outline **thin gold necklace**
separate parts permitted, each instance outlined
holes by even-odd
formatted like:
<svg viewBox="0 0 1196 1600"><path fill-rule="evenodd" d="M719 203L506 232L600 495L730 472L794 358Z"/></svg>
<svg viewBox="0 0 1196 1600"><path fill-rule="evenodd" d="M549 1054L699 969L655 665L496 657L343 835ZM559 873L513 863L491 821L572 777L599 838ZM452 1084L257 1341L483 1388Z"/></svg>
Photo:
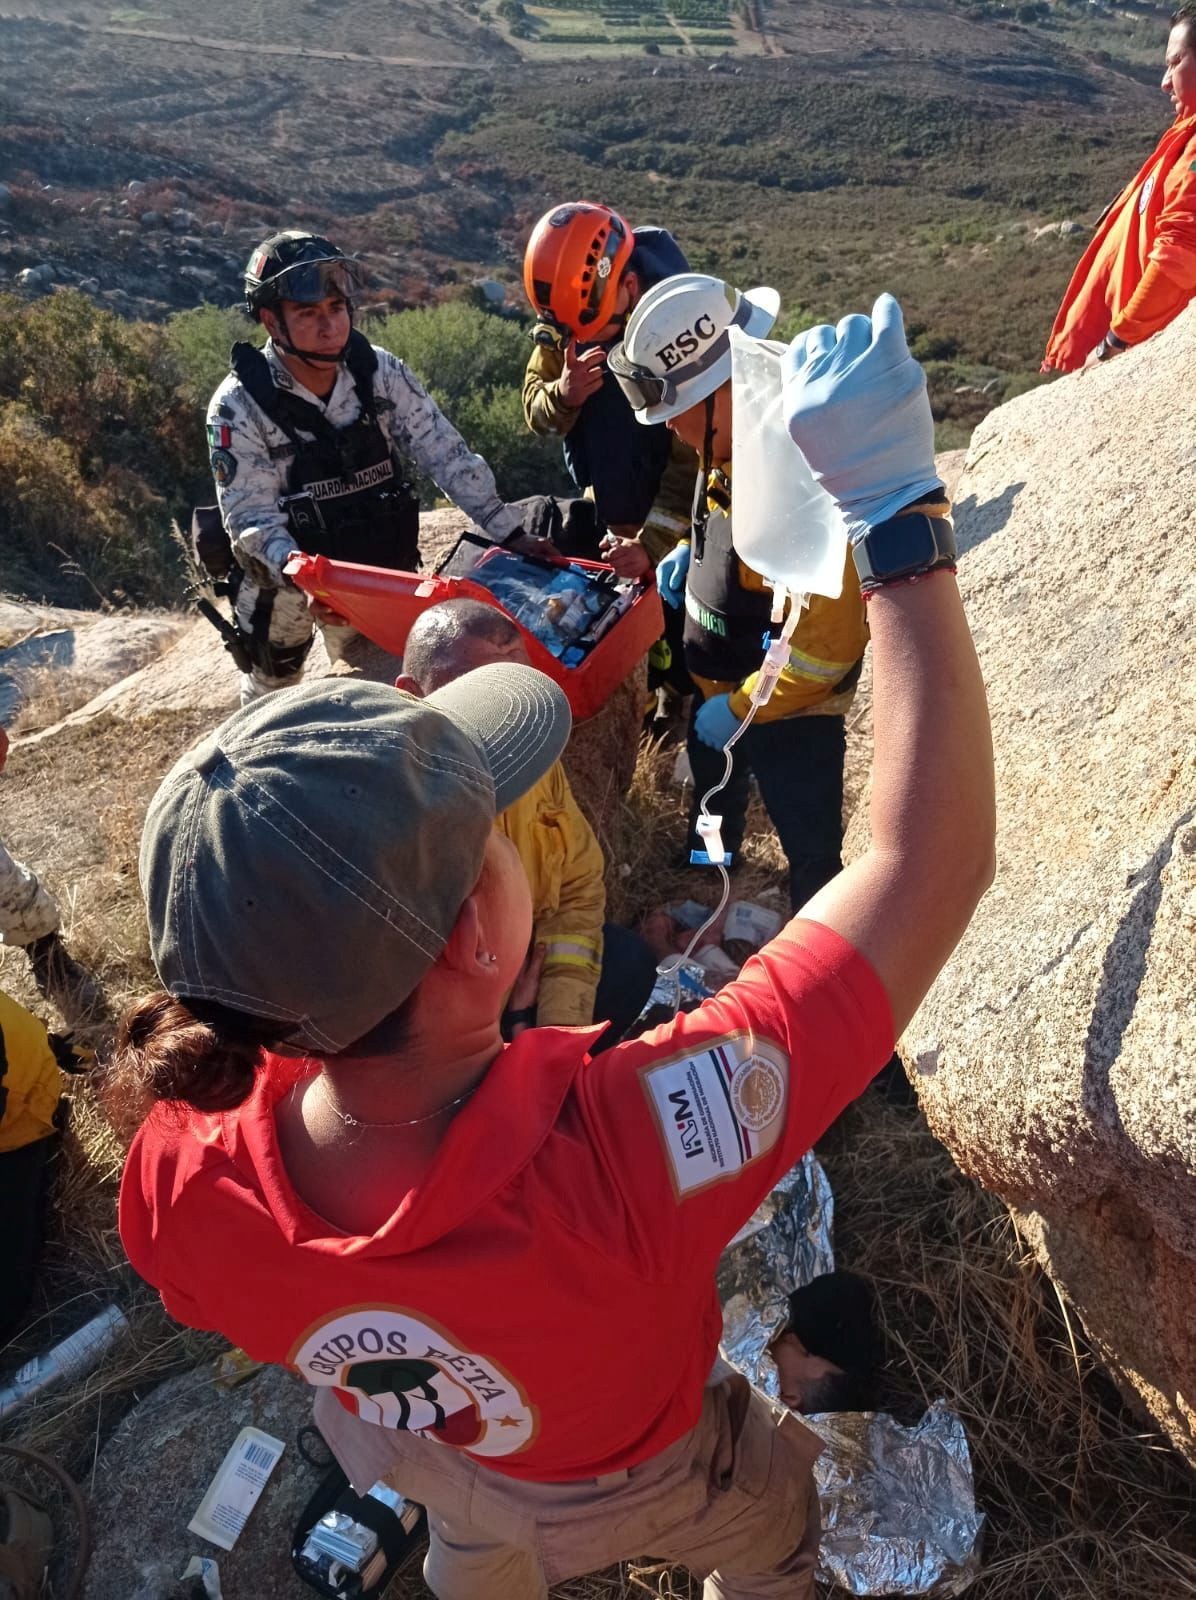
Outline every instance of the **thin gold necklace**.
<svg viewBox="0 0 1196 1600"><path fill-rule="evenodd" d="M321 1073L317 1080L320 1091L327 1106L347 1127L372 1128L397 1128L414 1126L426 1123L463 1104L476 1092L477 1084L465 1093L434 1111L415 1118L396 1121L374 1121L357 1118L339 1108L332 1099L325 1076Z"/></svg>

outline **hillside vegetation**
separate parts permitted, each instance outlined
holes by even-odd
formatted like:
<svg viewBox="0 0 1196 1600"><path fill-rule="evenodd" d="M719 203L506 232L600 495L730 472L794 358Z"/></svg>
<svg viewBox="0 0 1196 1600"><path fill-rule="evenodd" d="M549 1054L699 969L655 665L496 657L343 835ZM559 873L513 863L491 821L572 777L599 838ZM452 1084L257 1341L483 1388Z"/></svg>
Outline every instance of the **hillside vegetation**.
<svg viewBox="0 0 1196 1600"><path fill-rule="evenodd" d="M558 453L524 434L515 391L526 348L518 320L483 316L467 303L473 277L496 277L522 312L519 260L534 217L561 196L587 194L674 230L696 267L782 291L782 332L866 306L882 287L903 299L916 353L927 363L942 447L962 444L985 411L1033 382L1054 308L1084 239L1036 231L1069 218L1088 225L1139 162L1168 116L1163 97L1138 78L1157 74L1166 8L948 0L901 6L870 0L666 0L632 8L624 0L262 1L248 8L217 0L199 16L176 0L123 8L77 0L68 13L0 19L0 286L6 346L0 357L1 587L64 599L163 600L176 591L168 521L207 494L201 406L223 369L240 272L254 244L284 220L327 230L367 263L377 321L493 464L506 494L559 485ZM621 37L590 57L578 17ZM709 60L696 36L726 30L733 41ZM15 284L27 267L45 267L38 299Z"/></svg>
<svg viewBox="0 0 1196 1600"><path fill-rule="evenodd" d="M213 499L202 418L208 397L225 372L232 339L250 337L251 327L239 314L208 307L177 314L162 325L127 321L94 306L86 296L69 289L31 307L0 296L0 590L72 605L173 605L183 598L183 570L172 521L189 526L191 505ZM493 466L508 499L564 485L558 451L523 428L519 395L526 345L522 327L457 300L429 309L370 319L370 336L430 375L433 395ZM427 505L439 491L426 478L418 486Z"/></svg>

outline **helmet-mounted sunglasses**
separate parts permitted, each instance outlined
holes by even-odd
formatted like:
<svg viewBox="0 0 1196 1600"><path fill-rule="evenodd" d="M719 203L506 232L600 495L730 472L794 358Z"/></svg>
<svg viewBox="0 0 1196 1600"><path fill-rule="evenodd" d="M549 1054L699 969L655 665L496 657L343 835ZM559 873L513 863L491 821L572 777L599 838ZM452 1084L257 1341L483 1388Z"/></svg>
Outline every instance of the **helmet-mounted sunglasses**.
<svg viewBox="0 0 1196 1600"><path fill-rule="evenodd" d="M607 366L634 411L640 411L662 404L671 404L676 396L677 390L675 382L631 361L621 341L608 353Z"/></svg>
<svg viewBox="0 0 1196 1600"><path fill-rule="evenodd" d="M365 288L365 275L359 264L347 258L333 258L311 261L299 261L273 274L262 283L262 290L272 300L288 300L303 304L316 304L331 296L338 295L352 303Z"/></svg>

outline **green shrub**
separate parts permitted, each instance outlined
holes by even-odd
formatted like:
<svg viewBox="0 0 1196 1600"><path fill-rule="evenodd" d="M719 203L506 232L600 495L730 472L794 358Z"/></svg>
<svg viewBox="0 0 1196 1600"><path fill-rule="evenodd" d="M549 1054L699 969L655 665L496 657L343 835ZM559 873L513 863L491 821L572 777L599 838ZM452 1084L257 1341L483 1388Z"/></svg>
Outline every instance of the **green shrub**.
<svg viewBox="0 0 1196 1600"><path fill-rule="evenodd" d="M179 599L179 579L169 525L209 483L201 419L184 385L169 338L164 328L124 321L74 291L62 291L29 305L11 296L0 297L0 585L76 603L112 602L165 603Z"/></svg>
<svg viewBox="0 0 1196 1600"><path fill-rule="evenodd" d="M377 320L368 329L371 339L403 358L471 446L490 463L504 498L515 499L535 493L563 491L567 484L557 442L531 434L522 417L521 391L524 371L531 348L525 324L456 300L432 308L405 311ZM440 491L425 477L418 486L425 504L431 504Z"/></svg>
<svg viewBox="0 0 1196 1600"><path fill-rule="evenodd" d="M207 305L173 315L166 325L166 334L186 391L196 406L205 409L214 390L228 373L231 347L236 341L248 341L260 345L264 343L264 331L239 311Z"/></svg>

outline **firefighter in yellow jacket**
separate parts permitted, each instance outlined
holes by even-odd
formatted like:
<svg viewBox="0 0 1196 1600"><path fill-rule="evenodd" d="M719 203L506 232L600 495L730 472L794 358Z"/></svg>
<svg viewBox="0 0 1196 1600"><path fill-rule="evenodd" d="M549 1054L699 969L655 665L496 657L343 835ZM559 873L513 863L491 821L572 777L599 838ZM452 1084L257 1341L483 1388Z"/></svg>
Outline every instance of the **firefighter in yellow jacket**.
<svg viewBox="0 0 1196 1600"><path fill-rule="evenodd" d="M37 1260L41 1250L54 1160L59 1144L62 1086L59 1061L71 1058L65 1042L54 1044L40 1020L7 995L0 992L0 1211L6 1219L0 1233L0 1337L6 1337L23 1315L31 1297Z"/></svg>
<svg viewBox="0 0 1196 1600"><path fill-rule="evenodd" d="M496 827L515 845L530 885L533 911L533 942L525 971L509 1004L504 1023L510 1036L528 1026L584 1026L604 1020L610 1024L599 1048L614 1044L644 1008L655 981L655 962L645 942L630 930L605 922L604 856L558 761L536 785L497 818ZM431 607L418 618L405 645L400 689L422 696L485 664L505 661L528 662L519 629L500 609L464 598Z"/></svg>
<svg viewBox="0 0 1196 1600"><path fill-rule="evenodd" d="M693 537L662 560L657 577L663 601L684 610L684 662L701 695L689 728L688 749L696 787L688 847L691 861L706 859L695 825L699 800L724 776L724 746L748 713L748 699L764 654L772 598L762 580L740 561L732 545L732 430L730 325L763 341L775 323L780 301L774 290L761 288L742 294L716 278L689 273L664 281L643 297L628 324L623 343L611 353L610 366L644 424L664 423L697 450L701 464L694 500ZM835 601L814 596L794 633L789 661L773 694L734 749L732 776L714 808L723 817L721 839L733 862L742 842L752 774L789 863L791 904L796 910L841 869L845 721L869 637L857 578L847 555L842 593Z"/></svg>

